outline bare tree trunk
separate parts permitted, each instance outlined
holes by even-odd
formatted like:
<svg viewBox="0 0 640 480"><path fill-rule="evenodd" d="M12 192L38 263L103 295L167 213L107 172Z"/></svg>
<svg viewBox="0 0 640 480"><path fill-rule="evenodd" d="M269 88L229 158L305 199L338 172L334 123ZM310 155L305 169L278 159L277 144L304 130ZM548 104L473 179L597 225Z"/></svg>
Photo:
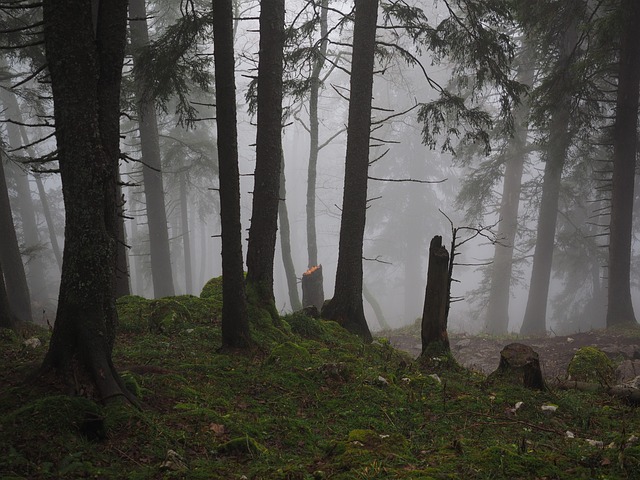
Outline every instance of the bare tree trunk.
<svg viewBox="0 0 640 480"><path fill-rule="evenodd" d="M301 310L302 306L298 291L298 280L296 276L292 255L291 246L291 235L290 226L286 201L286 185L284 164L285 162L283 151L280 178L280 199L278 216L280 227L280 240L282 257L289 295L290 304L293 311Z"/></svg>
<svg viewBox="0 0 640 480"><path fill-rule="evenodd" d="M188 199L186 185L186 173L180 173L180 194L181 216L181 227L185 269L185 292L188 294L193 294L193 278L191 256L191 246L188 210Z"/></svg>
<svg viewBox="0 0 640 480"><path fill-rule="evenodd" d="M328 0L321 0L320 9L320 20L321 36L320 51L311 73L310 82L309 114L310 118L310 147L307 182L307 201L306 205L307 227L308 269L318 265L318 253L315 210L316 192L317 166L319 150L319 125L318 102L320 87L320 75L325 62L328 42L327 34L328 30L327 22Z"/></svg>
<svg viewBox="0 0 640 480"><path fill-rule="evenodd" d="M11 309L18 321L25 322L32 322L31 302L28 285L18 243L9 200L4 167L5 160L3 151L0 157L0 263L2 263L5 274L5 285Z"/></svg>
<svg viewBox="0 0 640 480"><path fill-rule="evenodd" d="M260 14L260 50L258 70L257 105L256 165L255 169L252 214L249 235L247 257L247 283L255 292L261 304L269 309L275 321L277 317L273 287L273 274L279 200L282 134L282 107L284 31L284 23L285 15L284 0L262 0Z"/></svg>
<svg viewBox="0 0 640 480"><path fill-rule="evenodd" d="M237 138L236 91L235 82L235 62L233 36L233 11L232 0L213 0L214 34L216 105L220 195L220 211L222 235L223 308L222 313L222 345L226 348L247 348L251 343L243 267L242 236Z"/></svg>
<svg viewBox="0 0 640 480"><path fill-rule="evenodd" d="M447 329L447 319L449 299L449 253L443 245L441 236L435 236L431 241L429 249L429 259L424 307L422 317L421 335L422 341L422 355L438 355L449 351L449 343Z"/></svg>
<svg viewBox="0 0 640 480"><path fill-rule="evenodd" d="M356 0L350 92L349 111L344 187L339 246L339 253L336 276L334 296L325 306L322 311L323 317L336 321L350 331L357 334L365 341L370 342L372 338L365 317L362 298L363 290L363 240L366 220L369 155L374 57L378 0Z"/></svg>
<svg viewBox="0 0 640 480"><path fill-rule="evenodd" d="M509 316L510 291L513 265L513 254L516 235L518 228L518 214L527 140L528 127L527 127L529 107L526 103L522 103L515 112L515 132L508 148L508 157L505 163L505 167L503 189L499 213L498 241L495 245L495 251L491 274L491 285L485 323L485 328L488 333L495 335L504 335L508 332ZM533 69L530 63L530 55L523 51L518 81L530 86L533 84Z"/></svg>
<svg viewBox="0 0 640 480"><path fill-rule="evenodd" d="M632 303L630 289L630 276L634 191L634 182L636 171L638 110L640 79L640 30L637 26L640 22L640 6L636 0L623 0L620 8L624 19L619 57L618 87L616 106L616 116L613 135L614 151L610 231L608 276L609 280L608 295L608 305L606 319L607 327L623 324L637 324Z"/></svg>
<svg viewBox="0 0 640 480"><path fill-rule="evenodd" d="M386 330L390 330L390 327L385 317L381 307L379 303L374 296L370 291L365 283L363 283L363 294L364 298L371 306L375 314L381 329Z"/></svg>
<svg viewBox="0 0 640 480"><path fill-rule="evenodd" d="M164 190L156 113L153 101L144 99L145 86L140 81L136 80L140 137L143 165L143 179L145 194L149 233L151 264L154 292L156 298L175 295L171 262L167 219L164 198ZM130 21L131 43L135 65L138 51L149 43L148 26L147 27L145 0L130 0Z"/></svg>
<svg viewBox="0 0 640 480"><path fill-rule="evenodd" d="M46 193L42 180L39 174L34 175L46 223L49 234L50 241L59 270L61 271L62 267L62 255L58 241Z"/></svg>
<svg viewBox="0 0 640 480"><path fill-rule="evenodd" d="M13 329L15 326L15 320L10 308L4 281L4 275L2 269L2 265L0 261L0 328L4 328Z"/></svg>

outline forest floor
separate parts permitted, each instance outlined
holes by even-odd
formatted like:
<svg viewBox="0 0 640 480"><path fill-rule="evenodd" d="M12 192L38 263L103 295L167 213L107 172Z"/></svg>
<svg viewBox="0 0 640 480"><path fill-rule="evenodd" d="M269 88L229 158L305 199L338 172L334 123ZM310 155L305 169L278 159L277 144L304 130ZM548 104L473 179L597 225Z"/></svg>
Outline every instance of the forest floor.
<svg viewBox="0 0 640 480"><path fill-rule="evenodd" d="M130 391L139 399L140 409L123 402L103 404L90 397L78 378L75 383L80 394L70 395L70 385L56 385L30 377L44 357L50 337L48 330L31 327L18 332L0 330L0 480L91 479L352 480L379 479L432 480L439 479L640 479L640 410L598 385L592 391L552 388L538 392L479 372L494 370L502 344L517 340L452 336L451 345L458 362L448 355L414 361L419 343L414 331L389 332L366 345L335 323L292 314L275 324L266 311L250 305L253 348L246 352L220 353L220 282L213 280L200 297L184 296L155 300L127 296L118 301L120 328L112 359ZM628 353L613 352L614 362L631 361L631 348L640 343L640 330L630 330L613 336L599 332L566 338L533 339L547 371L562 369L568 354L581 344L615 345ZM460 367L458 361L474 367L476 371ZM412 353L397 350L391 341Z"/></svg>
<svg viewBox="0 0 640 480"><path fill-rule="evenodd" d="M594 346L606 353L611 358L640 359L640 339L623 331L594 330L565 336L523 337L515 335L496 337L485 335L476 335L454 334L450 335L450 343L452 354L460 364L467 368L488 375L497 368L500 358L500 352L506 345L516 342L530 345L539 355L543 375L547 378L564 378L569 363L578 349L585 346ZM415 357L421 354L421 343L419 327L415 326L382 333L395 347L406 352Z"/></svg>

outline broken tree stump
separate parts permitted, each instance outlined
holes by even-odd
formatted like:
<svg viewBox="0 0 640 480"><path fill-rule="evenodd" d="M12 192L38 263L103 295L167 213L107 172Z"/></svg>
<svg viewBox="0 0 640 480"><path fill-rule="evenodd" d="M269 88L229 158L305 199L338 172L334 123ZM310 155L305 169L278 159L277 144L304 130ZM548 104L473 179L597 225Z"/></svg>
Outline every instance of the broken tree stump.
<svg viewBox="0 0 640 480"><path fill-rule="evenodd" d="M436 356L450 351L447 330L447 319L449 296L449 252L442 244L442 236L434 236L430 243L429 252L429 258L424 306L421 325L422 355Z"/></svg>
<svg viewBox="0 0 640 480"><path fill-rule="evenodd" d="M543 377L540 365L538 353L534 351L532 347L519 343L511 343L503 348L500 354L500 362L498 367L494 372L489 375L488 379L497 378L504 379L515 384L521 384L527 388L538 390L545 390L546 386Z"/></svg>
<svg viewBox="0 0 640 480"><path fill-rule="evenodd" d="M303 307L314 306L316 307L318 311L321 311L324 301L324 299L322 265L318 265L308 269L302 276Z"/></svg>

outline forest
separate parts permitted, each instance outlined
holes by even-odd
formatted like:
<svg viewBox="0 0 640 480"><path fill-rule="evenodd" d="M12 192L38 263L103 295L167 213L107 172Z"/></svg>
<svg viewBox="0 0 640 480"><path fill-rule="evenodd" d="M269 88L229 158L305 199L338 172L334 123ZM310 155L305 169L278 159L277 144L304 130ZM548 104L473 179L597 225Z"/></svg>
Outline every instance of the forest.
<svg viewBox="0 0 640 480"><path fill-rule="evenodd" d="M0 479L98 478L335 479L556 478L640 478L640 330L634 310L640 306L639 201L636 175L640 77L640 3L634 0L71 0L0 0L0 452Z"/></svg>

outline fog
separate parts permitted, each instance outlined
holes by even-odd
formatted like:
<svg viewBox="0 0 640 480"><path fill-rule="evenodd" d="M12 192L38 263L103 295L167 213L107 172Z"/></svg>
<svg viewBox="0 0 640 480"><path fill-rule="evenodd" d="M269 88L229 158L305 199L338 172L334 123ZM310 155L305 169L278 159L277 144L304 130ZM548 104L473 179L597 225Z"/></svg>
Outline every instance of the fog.
<svg viewBox="0 0 640 480"><path fill-rule="evenodd" d="M435 63L428 51L415 54L421 65L411 65L397 55L377 59L374 87L374 109L369 176L380 180L369 180L367 220L364 243L364 284L381 307L385 318L379 319L369 301L364 302L367 321L372 332L414 324L423 312L429 242L434 235L442 235L448 250L452 239L452 227L468 227L486 233L458 247L452 289L453 304L449 316L450 331L476 333L484 330L489 277L495 246L502 181L498 178L488 189L493 193L489 203L481 207L481 216L469 216L470 207L456 202L463 183L487 156L467 153L464 161L441 148L444 136L433 149L423 144L422 127L417 118L416 104L436 99L438 94L425 79L425 73L438 84L448 86L453 72L445 62ZM179 126L174 103L159 110L164 184L175 294L199 294L206 281L221 274L219 207L214 125L213 93L192 90L200 118L189 128ZM54 164L27 164L29 157L38 158L56 149L52 137L36 144L31 151L10 144L6 121L1 133L10 162L3 161L20 245L31 292L35 322L54 322L59 274L33 171L42 178L58 241L63 245L63 207L60 181ZM319 102L320 144L331 139L319 152L316 200L319 263L323 265L325 297L330 298L334 289L343 190L348 100L348 54L337 60L341 68L327 68ZM309 135L308 97L288 96L284 100L286 113L283 140L287 206L291 228L292 255L298 279L307 268L306 199ZM153 297L146 212L141 175L139 140L135 121L123 115L121 148L128 158L121 165L131 290L134 295ZM246 98L258 53L257 21L238 20L236 38L241 203L245 253L250 220L255 158L255 118L249 113ZM537 205L544 164L539 152L531 151L526 162L519 213L519 227L509 310L509 332L519 332L526 305L537 222ZM581 309L560 304L567 291L568 262L554 261L547 314L547 330L557 334L604 327L604 318L579 322L569 317ZM27 172L41 242L29 246L21 219L16 179ZM281 313L291 312L279 236L274 269L276 305ZM186 184L193 287L187 289L180 193L181 177ZM576 215L570 204L571 188L566 187L561 201L559 221L572 225L583 239L588 239L589 216L573 226ZM17 95L25 124L41 123L37 108L51 113L51 101L32 106L29 95ZM351 35L351 26L332 30L331 54L336 55ZM150 15L152 36L160 34L168 21L159 10ZM34 290L38 274L32 266L37 258L44 262L46 291ZM632 261L633 300L636 311L640 306L636 256ZM351 2L336 2L329 16L330 25L336 26L338 11L347 12ZM255 18L258 12L256 2L241 2L242 17ZM575 302L584 307L592 293L588 290L572 290ZM412 42L380 30L377 38L409 46ZM302 21L295 12L305 2L289 2L288 21ZM51 129L28 128L28 137L33 140L47 136ZM24 73L30 66L12 58L8 70ZM484 109L497 113L490 90L482 100ZM594 237L593 242L606 254L607 238ZM204 41L197 50L210 56L213 46ZM19 121L3 106L4 120ZM436 10L428 12L435 22L445 14ZM468 238L475 230L461 230L459 240ZM601 263L600 278L606 280L605 262ZM131 66L126 64L124 74L130 76ZM47 87L32 85L34 92ZM568 172L563 181L572 182ZM638 246L634 238L634 254Z"/></svg>

